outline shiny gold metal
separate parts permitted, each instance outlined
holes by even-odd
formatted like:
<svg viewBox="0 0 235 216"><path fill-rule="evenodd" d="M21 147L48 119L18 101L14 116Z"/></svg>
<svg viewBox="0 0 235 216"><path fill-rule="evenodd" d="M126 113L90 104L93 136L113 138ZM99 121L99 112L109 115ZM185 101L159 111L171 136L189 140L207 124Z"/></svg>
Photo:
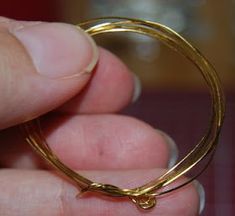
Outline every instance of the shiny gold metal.
<svg viewBox="0 0 235 216"><path fill-rule="evenodd" d="M188 172L207 156L211 157L216 148L221 128L223 121L225 106L224 98L219 79L213 67L201 53L181 36L169 28L161 24L149 21L135 19L116 17L107 17L95 19L79 24L79 26L92 36L100 34L118 32L132 32L148 36L159 40L172 49L188 58L200 71L210 90L212 101L212 115L207 132L196 146L181 160L173 167L161 176L139 187L130 189L122 189L116 186L107 184L94 182L82 176L61 162L57 156L52 151L48 145L41 131L38 119L30 121L24 124L23 127L27 134L27 142L47 161L57 169L63 173L68 177L81 189L81 193L89 192L96 192L105 195L115 197L127 197L139 207L142 209L150 209L156 205L156 198L163 194L165 194L184 186L197 177L197 175L175 187L170 189L164 188L175 181ZM204 170L203 169L198 175Z"/></svg>

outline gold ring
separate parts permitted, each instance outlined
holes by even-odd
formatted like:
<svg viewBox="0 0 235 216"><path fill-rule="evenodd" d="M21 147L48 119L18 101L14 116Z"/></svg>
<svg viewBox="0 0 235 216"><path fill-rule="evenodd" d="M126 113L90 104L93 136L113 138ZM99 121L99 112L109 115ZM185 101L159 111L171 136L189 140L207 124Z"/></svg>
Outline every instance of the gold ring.
<svg viewBox="0 0 235 216"><path fill-rule="evenodd" d="M52 151L45 139L40 128L39 118L22 124L23 128L26 133L26 140L42 157L58 170L64 174L69 178L81 189L81 193L89 192L95 192L114 197L128 197L139 207L143 209L150 209L156 205L156 198L179 188L187 184L196 178L204 169L203 169L191 178L171 189L164 190L164 188L188 172L207 156L211 159L217 145L219 136L223 121L225 109L225 104L224 97L220 82L215 70L205 57L193 46L177 33L165 26L155 22L136 19L117 17L104 17L90 20L78 25L90 35L93 36L100 34L118 32L132 32L148 36L159 40L169 47L187 58L199 69L209 88L212 101L212 111L211 118L208 129L206 133L195 147L182 159L173 167L161 176L154 179L148 183L136 188L128 189L122 189L116 186L104 183L94 182L79 174L61 162L57 156ZM210 160L206 163L208 164Z"/></svg>

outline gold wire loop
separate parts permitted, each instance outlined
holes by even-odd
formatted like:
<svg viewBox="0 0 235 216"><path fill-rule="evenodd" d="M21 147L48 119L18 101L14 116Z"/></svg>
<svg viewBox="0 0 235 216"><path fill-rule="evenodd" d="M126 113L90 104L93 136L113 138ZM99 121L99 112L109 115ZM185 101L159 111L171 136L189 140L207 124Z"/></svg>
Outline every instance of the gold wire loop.
<svg viewBox="0 0 235 216"><path fill-rule="evenodd" d="M128 189L122 189L116 186L107 184L93 182L71 169L59 160L48 145L42 133L38 119L27 122L23 124L23 128L26 133L26 140L45 160L68 177L81 189L81 193L87 192L87 191L99 193L109 196L116 197L128 197L139 207L143 209L150 209L156 205L156 198L163 194L168 193L185 185L196 178L204 169L196 175L174 188L164 190L165 186L170 184L188 172L207 156L211 157L216 148L220 131L222 126L225 109L225 105L223 93L218 77L214 68L201 53L181 36L169 28L158 23L144 20L116 17L108 17L95 19L79 24L86 32L92 36L100 34L118 32L132 32L148 36L159 40L169 47L187 58L199 69L209 88L212 100L212 110L211 119L207 132L193 149L181 160L173 167L164 174L148 183L136 188Z"/></svg>

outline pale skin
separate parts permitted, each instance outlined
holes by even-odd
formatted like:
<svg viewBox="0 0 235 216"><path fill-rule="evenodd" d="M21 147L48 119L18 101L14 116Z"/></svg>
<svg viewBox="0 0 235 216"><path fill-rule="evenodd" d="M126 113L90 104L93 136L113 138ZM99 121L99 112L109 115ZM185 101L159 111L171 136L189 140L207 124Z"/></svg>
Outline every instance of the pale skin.
<svg viewBox="0 0 235 216"><path fill-rule="evenodd" d="M64 162L72 168L97 181L111 183L123 187L131 187L138 186L162 173L167 167L169 159L169 149L166 139L154 128L139 120L130 117L114 114L131 102L135 89L133 73L115 56L106 50L94 47L85 34L70 25L20 22L1 17L0 22L0 129L0 162L1 166L0 175L0 215L9 216L44 216L103 215L121 216L152 215L177 215L192 216L198 214L199 199L198 194L193 185L189 185L158 200L157 206L146 214L138 209L127 199L115 199L97 196L88 195L76 199L79 190L66 179L58 175L33 152L24 140L17 125L26 120L43 115L43 130L51 147ZM37 52L31 50L34 45L37 44ZM39 40L44 40L42 44ZM50 114L45 114L53 110ZM88 70L84 70L88 66Z"/></svg>

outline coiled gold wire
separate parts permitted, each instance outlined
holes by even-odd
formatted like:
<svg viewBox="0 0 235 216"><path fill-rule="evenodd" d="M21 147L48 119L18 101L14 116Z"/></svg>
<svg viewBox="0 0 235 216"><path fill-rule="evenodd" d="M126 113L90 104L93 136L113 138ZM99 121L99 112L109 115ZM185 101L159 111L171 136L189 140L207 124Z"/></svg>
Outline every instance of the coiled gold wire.
<svg viewBox="0 0 235 216"><path fill-rule="evenodd" d="M223 121L225 109L224 95L218 77L214 68L202 54L193 46L178 34L169 28L158 23L144 20L116 17L104 17L87 21L78 25L79 27L83 28L86 32L92 36L105 33L124 32L132 32L148 36L159 40L172 49L189 59L200 71L209 88L212 101L211 113L211 118L207 132L193 149L181 160L177 164L162 175L143 185L136 188L128 189L122 189L116 186L108 184L94 182L79 174L61 162L48 145L41 131L40 126L39 119L34 120L27 122L22 125L24 130L26 133L26 140L42 157L58 170L64 174L69 178L81 189L81 193L91 191L114 197L128 197L138 206L143 209L150 209L156 205L156 197L168 193L185 185L196 178L204 169L203 169L190 179L173 188L164 191L165 187L175 181L188 172L207 156L211 157L216 148Z"/></svg>

